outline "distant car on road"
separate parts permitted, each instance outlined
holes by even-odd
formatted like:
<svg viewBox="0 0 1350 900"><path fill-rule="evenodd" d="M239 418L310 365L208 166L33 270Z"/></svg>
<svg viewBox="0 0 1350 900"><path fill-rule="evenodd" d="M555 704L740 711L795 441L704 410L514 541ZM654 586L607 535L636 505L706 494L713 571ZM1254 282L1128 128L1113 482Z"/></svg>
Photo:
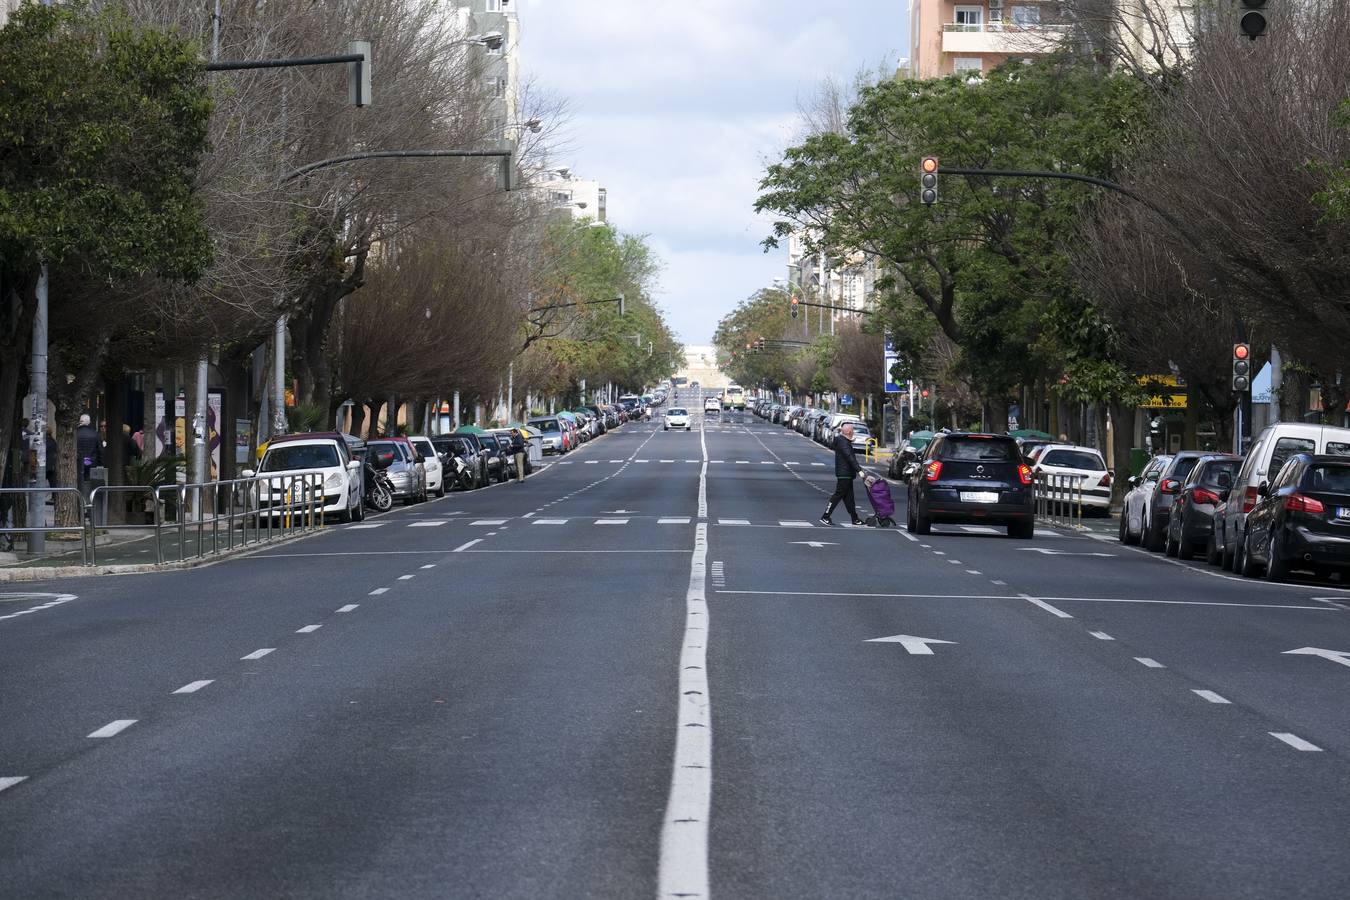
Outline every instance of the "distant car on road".
<svg viewBox="0 0 1350 900"><path fill-rule="evenodd" d="M691 430L691 420L687 409L680 407L667 408L664 418L663 430L669 430L672 428L682 428L687 431Z"/></svg>
<svg viewBox="0 0 1350 900"><path fill-rule="evenodd" d="M1005 435L957 432L936 435L926 448L919 473L910 479L908 490L908 531L918 534L929 534L934 523L964 523L1006 526L1009 537L1025 539L1034 537L1035 515L1034 477L1014 439Z"/></svg>

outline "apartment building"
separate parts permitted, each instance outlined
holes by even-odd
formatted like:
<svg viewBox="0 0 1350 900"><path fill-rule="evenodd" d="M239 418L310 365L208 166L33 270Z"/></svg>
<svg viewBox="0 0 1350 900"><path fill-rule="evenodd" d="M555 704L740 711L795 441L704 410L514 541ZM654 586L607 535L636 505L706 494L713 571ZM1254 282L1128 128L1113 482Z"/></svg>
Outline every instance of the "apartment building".
<svg viewBox="0 0 1350 900"><path fill-rule="evenodd" d="M493 130L504 140L518 140L522 126L519 113L520 71L519 47L520 29L515 0L454 0L465 34L473 36L500 35L500 40L477 46L474 51L481 54L482 74L491 103L489 114Z"/></svg>
<svg viewBox="0 0 1350 900"><path fill-rule="evenodd" d="M851 318L850 310L863 310L871 300L877 276L876 259L863 253L855 253L837 258L823 252L808 252L803 232L798 231L791 234L788 241L788 274L787 283L791 292L811 301L831 305L840 311L815 310L811 313L817 321L826 321L832 317L837 320Z"/></svg>
<svg viewBox="0 0 1350 900"><path fill-rule="evenodd" d="M975 75L988 71L1010 58L1028 58L1053 52L1068 37L1069 26L1052 22L1059 5L1049 0L979 0L975 3L956 0L910 0L910 70L912 77L926 80L964 71Z"/></svg>
<svg viewBox="0 0 1350 900"><path fill-rule="evenodd" d="M568 212L574 220L591 219L601 222L607 221L607 189L598 181L579 178L568 167L543 172L541 178L532 185L554 209Z"/></svg>
<svg viewBox="0 0 1350 900"><path fill-rule="evenodd" d="M4 26L11 12L15 10L20 5L20 0L0 0L0 29Z"/></svg>

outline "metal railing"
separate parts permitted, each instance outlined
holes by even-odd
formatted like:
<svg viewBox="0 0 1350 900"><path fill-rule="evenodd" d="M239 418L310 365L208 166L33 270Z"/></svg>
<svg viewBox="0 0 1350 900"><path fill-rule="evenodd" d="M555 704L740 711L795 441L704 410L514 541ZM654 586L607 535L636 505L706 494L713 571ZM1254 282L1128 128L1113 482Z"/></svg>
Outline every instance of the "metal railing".
<svg viewBox="0 0 1350 900"><path fill-rule="evenodd" d="M79 502L80 524L75 526L11 527L0 524L0 534L26 534L57 531L79 532L84 566L98 565L100 548L106 553L115 545L133 546L142 540L152 542L153 547L135 548L137 554L153 552L155 564L199 558L320 529L325 523L324 474L315 471L289 474L263 475L198 484L97 486L86 498L77 488L3 489L0 493L29 495L29 502L39 502L48 494L75 494ZM132 535L121 541L111 541L111 535Z"/></svg>
<svg viewBox="0 0 1350 900"><path fill-rule="evenodd" d="M1084 512L1082 480L1079 476L1059 473L1037 473L1036 478L1036 495L1037 517L1049 524L1069 528L1081 527Z"/></svg>
<svg viewBox="0 0 1350 900"><path fill-rule="evenodd" d="M52 532L79 532L83 564L89 566L92 550L87 526L88 517L84 496L80 489L72 487L44 487L40 488L0 488L0 495L22 499L24 503L18 504L11 502L8 506L15 525L0 524L0 533L9 536L19 535L46 534ZM45 518L46 497L52 496L54 510L56 505L56 495L74 495L81 511L79 524L70 526L46 525L32 526L17 524L28 521L25 514L29 504L38 503L43 505Z"/></svg>

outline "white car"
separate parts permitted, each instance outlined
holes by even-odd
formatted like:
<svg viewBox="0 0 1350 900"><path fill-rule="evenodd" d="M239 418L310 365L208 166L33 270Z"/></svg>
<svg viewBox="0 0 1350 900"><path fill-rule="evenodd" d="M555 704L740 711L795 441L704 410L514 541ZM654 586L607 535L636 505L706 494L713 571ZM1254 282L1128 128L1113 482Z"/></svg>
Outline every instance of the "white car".
<svg viewBox="0 0 1350 900"><path fill-rule="evenodd" d="M721 402L715 397L711 397L704 400L704 409L705 413L720 413L722 408Z"/></svg>
<svg viewBox="0 0 1350 900"><path fill-rule="evenodd" d="M672 428L682 428L687 431L691 430L691 420L688 411L681 407L668 408L665 414L664 421L663 430L669 430Z"/></svg>
<svg viewBox="0 0 1350 900"><path fill-rule="evenodd" d="M422 456L426 475L427 488L428 492L434 492L437 497L444 497L446 492L443 464L429 437L423 436L411 436L409 440Z"/></svg>
<svg viewBox="0 0 1350 900"><path fill-rule="evenodd" d="M1080 498L1084 508L1105 511L1109 507L1111 495L1111 476L1099 452L1094 448L1063 444L1052 444L1039 449L1036 455L1033 472L1049 477L1048 489L1054 492L1059 489L1064 492L1062 498L1076 503Z"/></svg>
<svg viewBox="0 0 1350 900"><path fill-rule="evenodd" d="M322 478L324 516L336 518L339 522L358 521L364 519L363 475L361 461L352 459L345 440L335 437L299 437L281 436L270 443L256 471L246 470L241 473L246 478L257 476L266 480L259 485L257 499L262 511L284 503L288 489L293 483L289 477L313 474Z"/></svg>

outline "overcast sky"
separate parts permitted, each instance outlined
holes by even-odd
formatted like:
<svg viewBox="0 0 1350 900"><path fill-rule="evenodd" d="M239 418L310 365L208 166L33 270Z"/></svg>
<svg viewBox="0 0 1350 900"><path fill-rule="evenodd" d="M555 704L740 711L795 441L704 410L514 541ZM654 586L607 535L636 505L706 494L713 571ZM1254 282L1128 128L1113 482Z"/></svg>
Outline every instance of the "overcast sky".
<svg viewBox="0 0 1350 900"><path fill-rule="evenodd" d="M685 344L708 344L718 320L751 293L785 274L785 250L764 253L758 243L769 233L769 221L751 210L762 169L797 135L797 99L810 95L827 74L849 79L856 71L906 56L908 0L856 0L850 3L786 0L517 0L522 35L520 51L525 77L569 102L572 121L565 137L569 149L556 163L570 166L578 177L599 180L608 190L608 219L622 231L645 234L664 264L658 301Z"/></svg>

